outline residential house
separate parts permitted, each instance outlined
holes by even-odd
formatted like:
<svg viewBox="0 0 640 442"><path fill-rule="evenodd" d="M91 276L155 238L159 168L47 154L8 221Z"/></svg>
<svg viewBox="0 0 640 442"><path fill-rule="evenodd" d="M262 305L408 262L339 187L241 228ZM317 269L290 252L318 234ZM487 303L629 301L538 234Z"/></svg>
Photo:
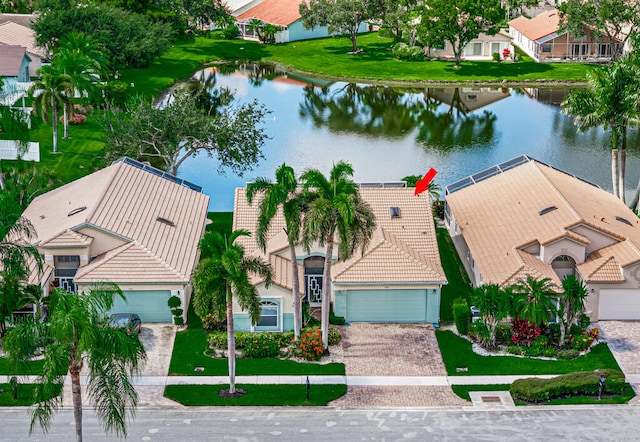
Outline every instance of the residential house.
<svg viewBox="0 0 640 442"><path fill-rule="evenodd" d="M309 29L305 29L300 18L299 7L302 0L264 0L259 2L252 2L243 8L241 13L234 13L237 19L236 24L239 27L241 36L246 39L256 39L257 35L249 31L250 24L253 19L258 19L266 23L278 26L282 29L276 33L276 43L280 43L317 38L326 37L330 35L326 26ZM362 23L358 32L367 32L367 23Z"/></svg>
<svg viewBox="0 0 640 442"><path fill-rule="evenodd" d="M376 216L377 227L369 246L363 254L357 252L350 260L342 261L337 254L337 246L333 257L332 282L323 281L323 268L326 257L324 247L314 246L309 253L301 247L296 247L300 284L300 295L311 307L320 307L323 287L328 283L332 285L332 301L335 314L351 322L405 322L438 323L439 318L441 286L447 283L440 261L429 197L425 193L414 197L414 189L403 187L362 187L360 191L362 198L369 203ZM253 237L238 238L248 254L262 257L271 263L275 273L274 282L267 290L262 280L255 280L263 304L262 319L258 325L252 326L248 316L238 305L234 304L234 319L237 330L292 330L293 324L291 265L287 237L284 231L284 218L281 212L275 216L268 234L266 254L262 253ZM236 189L233 228L255 232L259 213L259 200L249 205L246 198L246 189Z"/></svg>
<svg viewBox="0 0 640 442"><path fill-rule="evenodd" d="M501 31L494 35L481 34L466 45L462 53L463 60L493 60L493 53L499 53L502 60L503 50L508 49L510 54L514 54L514 48L512 44L512 37L503 31ZM442 46L438 47L430 48L429 56L433 56L445 59L454 58L453 48L450 42L445 42Z"/></svg>
<svg viewBox="0 0 640 442"><path fill-rule="evenodd" d="M425 88L425 97L428 99L434 99L440 103L444 103L453 108L463 113L473 112L510 96L511 94L509 89L505 88L467 87L447 87L445 88Z"/></svg>
<svg viewBox="0 0 640 442"><path fill-rule="evenodd" d="M37 76L37 72L43 62L46 63L50 60L46 51L36 45L36 41L35 32L31 29L27 27L11 21L0 23L0 46L5 45L17 45L25 47L27 53L31 59L31 63L29 67L29 76L33 77Z"/></svg>
<svg viewBox="0 0 640 442"><path fill-rule="evenodd" d="M31 60L24 47L15 45L0 46L0 76L4 82L4 87L0 92L0 96L2 96L2 90L10 91L16 88L18 83L30 82L29 73L29 67Z"/></svg>
<svg viewBox="0 0 640 442"><path fill-rule="evenodd" d="M588 182L523 155L475 174L448 186L445 199L445 222L458 252L474 286L491 283L506 287L525 277L548 278L559 287L564 276L574 274L588 286L586 313L594 320L640 320L640 219L621 201L611 194Z"/></svg>
<svg viewBox="0 0 640 442"><path fill-rule="evenodd" d="M34 226L37 236L33 242L44 258L44 271L42 275L31 274L31 282L39 282L46 295L52 287L58 286L72 292L88 289L93 283L110 282L118 284L126 296L128 301L117 298L112 312L130 312L139 314L144 322L170 322L172 318L167 302L170 296L180 296L185 313L191 294L190 278L199 257L197 245L204 232L209 197L203 194L201 187L129 158L124 158L107 167L40 196L33 200L23 214Z"/></svg>
<svg viewBox="0 0 640 442"><path fill-rule="evenodd" d="M608 42L606 36L600 35L595 31L587 28L581 37L568 32L559 31L560 20L557 8L542 13L532 18L521 16L509 21L509 34L514 38L514 43L530 56L539 62L570 60L578 60L606 62L611 60L611 44L620 44L620 42Z"/></svg>

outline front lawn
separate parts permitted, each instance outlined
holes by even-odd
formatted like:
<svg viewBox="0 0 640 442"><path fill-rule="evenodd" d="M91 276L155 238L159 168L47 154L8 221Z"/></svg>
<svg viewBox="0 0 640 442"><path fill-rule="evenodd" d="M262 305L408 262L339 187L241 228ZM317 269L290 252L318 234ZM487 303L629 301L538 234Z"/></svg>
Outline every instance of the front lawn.
<svg viewBox="0 0 640 442"><path fill-rule="evenodd" d="M0 395L0 406L30 406L34 404L34 396L36 385L32 384L17 384L17 393L18 399L14 400L10 384L4 384L0 383L0 390L4 391ZM59 388L63 388L61 384Z"/></svg>
<svg viewBox="0 0 640 442"><path fill-rule="evenodd" d="M0 357L0 375L36 375L41 374L43 365L43 360L30 361L22 365L19 370L20 372L16 374L16 370L12 367L7 358Z"/></svg>
<svg viewBox="0 0 640 442"><path fill-rule="evenodd" d="M186 406L326 406L328 402L338 399L346 393L347 385L310 385L309 401L306 401L306 385L294 385L255 384L251 385L237 385L237 387L246 390L247 394L239 398L232 399L219 397L218 393L222 389L228 389L229 385L168 385L165 389L165 397L169 398Z"/></svg>
<svg viewBox="0 0 640 442"><path fill-rule="evenodd" d="M594 346L588 354L573 360L560 361L525 358L510 356L482 356L473 352L471 343L449 331L437 330L436 335L448 375L453 376L458 375L546 375L561 374L582 371L592 371L598 369L620 369L615 359L606 344L602 343ZM457 367L461 368L466 367L467 372L456 372Z"/></svg>
<svg viewBox="0 0 640 442"><path fill-rule="evenodd" d="M442 287L441 293L440 318L442 322L448 322L453 321L452 305L455 299L461 297L466 299L469 305L471 305L470 299L471 299L472 288L468 277L449 234L447 230L443 228L436 229L441 262L447 278L448 283Z"/></svg>

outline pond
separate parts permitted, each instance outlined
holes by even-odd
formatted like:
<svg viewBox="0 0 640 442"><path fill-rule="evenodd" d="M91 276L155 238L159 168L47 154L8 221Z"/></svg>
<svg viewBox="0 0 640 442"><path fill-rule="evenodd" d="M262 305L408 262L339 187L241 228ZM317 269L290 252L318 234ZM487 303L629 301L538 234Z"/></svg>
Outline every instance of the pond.
<svg viewBox="0 0 640 442"><path fill-rule="evenodd" d="M599 128L578 133L570 118L560 112L559 104L570 90L564 89L470 87L410 89L323 81L282 74L266 66L248 65L222 68L209 68L194 75L212 92L224 86L234 92L237 101L242 102L256 99L270 110L264 126L270 138L263 150L264 158L254 170L241 177L229 173L217 174L217 161L202 155L187 160L180 169L179 176L201 185L211 198L210 211L232 211L234 189L257 177L274 178L275 170L284 161L299 173L310 166L327 173L336 161L345 160L353 163L356 181L396 181L408 175L423 174L431 167L439 171L434 181L443 188L452 182L509 159L524 154L611 190L610 137ZM640 154L638 134L634 132L629 138L626 191L629 198L635 189L639 174Z"/></svg>

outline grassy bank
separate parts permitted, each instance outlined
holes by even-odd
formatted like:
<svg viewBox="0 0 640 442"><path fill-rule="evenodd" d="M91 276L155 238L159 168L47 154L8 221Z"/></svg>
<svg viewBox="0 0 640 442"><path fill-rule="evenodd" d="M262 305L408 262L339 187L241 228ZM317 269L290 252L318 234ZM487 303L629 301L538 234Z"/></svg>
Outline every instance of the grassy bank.
<svg viewBox="0 0 640 442"><path fill-rule="evenodd" d="M443 268L447 278L448 284L443 286L441 292L440 319L444 322L448 322L453 321L452 307L454 299L461 297L466 298L469 304L472 291L471 284L447 230L443 228L438 228L437 233L438 247Z"/></svg>

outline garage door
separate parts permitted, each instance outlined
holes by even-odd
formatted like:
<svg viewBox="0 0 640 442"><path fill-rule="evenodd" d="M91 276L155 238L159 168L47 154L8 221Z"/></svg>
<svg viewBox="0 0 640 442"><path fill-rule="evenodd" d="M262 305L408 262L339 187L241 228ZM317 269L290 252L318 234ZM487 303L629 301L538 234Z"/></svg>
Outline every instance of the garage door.
<svg viewBox="0 0 640 442"><path fill-rule="evenodd" d="M113 313L137 313L141 318L143 322L172 322L172 317L167 302L172 293L168 291L124 291L127 301L123 301L120 297L116 297L114 305L111 311Z"/></svg>
<svg viewBox="0 0 640 442"><path fill-rule="evenodd" d="M346 297L346 320L353 322L426 322L427 301L425 290L363 290L361 291L348 291Z"/></svg>
<svg viewBox="0 0 640 442"><path fill-rule="evenodd" d="M599 299L599 307L598 320L640 320L640 289L601 289Z"/></svg>

